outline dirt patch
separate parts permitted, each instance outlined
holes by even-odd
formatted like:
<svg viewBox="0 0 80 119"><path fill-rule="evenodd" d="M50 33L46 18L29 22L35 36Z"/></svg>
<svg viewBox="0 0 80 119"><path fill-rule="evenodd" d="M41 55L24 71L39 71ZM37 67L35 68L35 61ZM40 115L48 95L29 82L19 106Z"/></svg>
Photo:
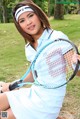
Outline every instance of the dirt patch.
<svg viewBox="0 0 80 119"><path fill-rule="evenodd" d="M80 119L80 99L75 97L72 96L74 95L69 94L71 95L67 94L64 100L63 106L61 112L60 113L60 117L57 119Z"/></svg>
<svg viewBox="0 0 80 119"><path fill-rule="evenodd" d="M66 111L61 111L59 117L56 119L74 119L74 117L70 112Z"/></svg>

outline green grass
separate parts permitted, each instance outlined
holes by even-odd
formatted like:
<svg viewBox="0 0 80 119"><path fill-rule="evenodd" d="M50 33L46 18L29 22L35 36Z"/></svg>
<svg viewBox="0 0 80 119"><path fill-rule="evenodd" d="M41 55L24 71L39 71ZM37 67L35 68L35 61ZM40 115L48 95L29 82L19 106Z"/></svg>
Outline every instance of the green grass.
<svg viewBox="0 0 80 119"><path fill-rule="evenodd" d="M50 20L52 28L58 30L63 31L67 36L68 34L68 36L72 41L77 42L75 41L79 42L80 40L80 15L67 15L63 17L66 19L62 20L54 20L51 18Z"/></svg>
<svg viewBox="0 0 80 119"><path fill-rule="evenodd" d="M22 76L27 69L26 65L27 63L25 56L24 49L24 41L23 39L17 31L14 25L15 24L9 23L11 24L0 24L0 80L10 81L20 78L20 76Z"/></svg>

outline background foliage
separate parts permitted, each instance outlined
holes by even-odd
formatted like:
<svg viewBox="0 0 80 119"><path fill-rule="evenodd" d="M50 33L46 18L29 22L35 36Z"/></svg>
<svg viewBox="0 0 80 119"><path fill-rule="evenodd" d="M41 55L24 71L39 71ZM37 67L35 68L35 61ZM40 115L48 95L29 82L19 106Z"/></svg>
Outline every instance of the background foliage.
<svg viewBox="0 0 80 119"><path fill-rule="evenodd" d="M48 17L53 16L54 16L55 19L64 19L64 14L69 14L67 13L71 14L75 14L80 13L80 0L33 0L36 4L40 6L48 16ZM3 23L8 22L8 23L13 21L12 14L12 10L16 3L21 2L19 1L24 1L22 0L0 0L0 22Z"/></svg>

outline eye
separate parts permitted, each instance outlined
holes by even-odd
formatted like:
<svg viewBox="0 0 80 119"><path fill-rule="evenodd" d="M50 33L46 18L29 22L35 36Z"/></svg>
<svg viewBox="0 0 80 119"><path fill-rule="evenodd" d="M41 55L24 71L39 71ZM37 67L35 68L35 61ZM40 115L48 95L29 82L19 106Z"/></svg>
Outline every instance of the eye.
<svg viewBox="0 0 80 119"><path fill-rule="evenodd" d="M26 20L22 19L18 21L20 22L18 23L22 23Z"/></svg>
<svg viewBox="0 0 80 119"><path fill-rule="evenodd" d="M31 15L30 13L28 17L30 18L34 16L34 13L31 13Z"/></svg>

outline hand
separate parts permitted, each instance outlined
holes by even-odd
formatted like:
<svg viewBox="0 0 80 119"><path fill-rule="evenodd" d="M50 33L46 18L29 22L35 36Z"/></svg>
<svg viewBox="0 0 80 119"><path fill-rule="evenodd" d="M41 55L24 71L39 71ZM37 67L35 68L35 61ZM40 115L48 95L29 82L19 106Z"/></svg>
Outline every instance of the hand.
<svg viewBox="0 0 80 119"><path fill-rule="evenodd" d="M80 55L74 53L72 57L72 63L75 63L73 64L77 63L77 59L78 60L80 61Z"/></svg>
<svg viewBox="0 0 80 119"><path fill-rule="evenodd" d="M4 92L9 91L9 87L10 83L0 82L0 92Z"/></svg>
<svg viewBox="0 0 80 119"><path fill-rule="evenodd" d="M2 93L2 85L6 82L0 81L0 82L0 93Z"/></svg>
<svg viewBox="0 0 80 119"><path fill-rule="evenodd" d="M76 54L73 54L72 59L72 63L74 66L77 62L78 59L80 62L80 55ZM78 68L77 76L80 76L80 64L79 66L79 70Z"/></svg>

